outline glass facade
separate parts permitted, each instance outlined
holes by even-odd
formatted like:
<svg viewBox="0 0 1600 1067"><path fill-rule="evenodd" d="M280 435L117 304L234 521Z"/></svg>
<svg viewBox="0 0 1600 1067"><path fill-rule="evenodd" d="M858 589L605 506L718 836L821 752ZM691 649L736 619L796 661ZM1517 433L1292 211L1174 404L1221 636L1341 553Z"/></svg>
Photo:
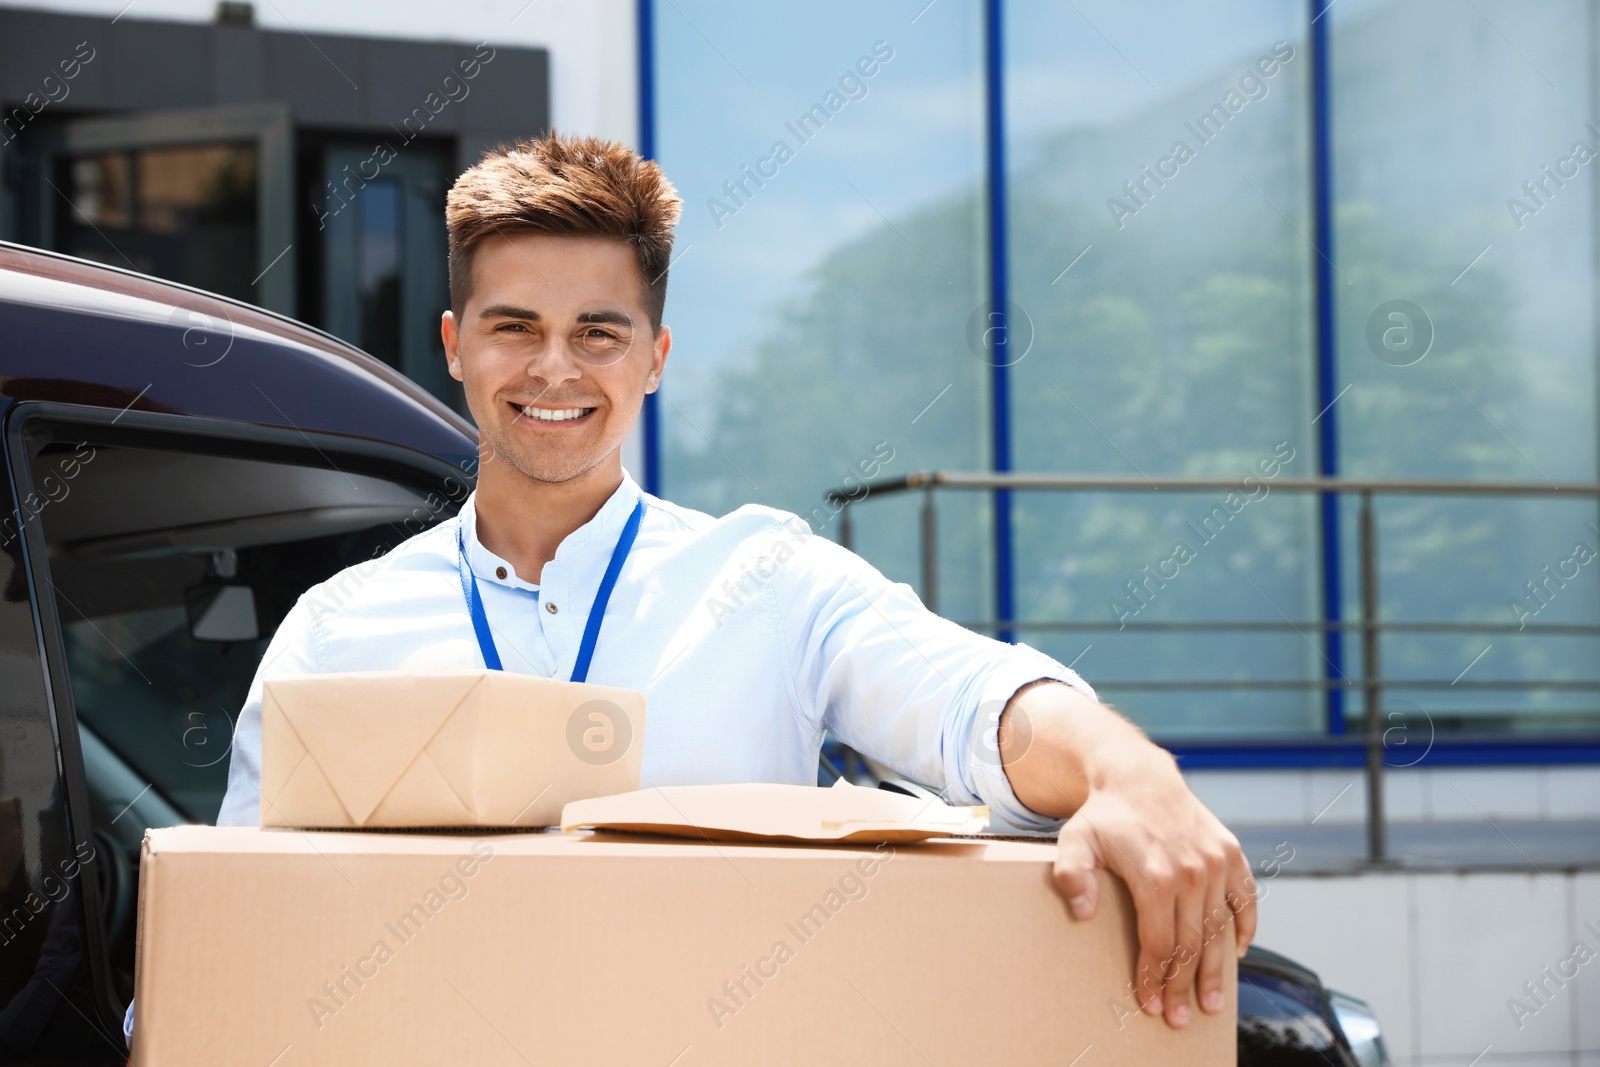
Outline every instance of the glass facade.
<svg viewBox="0 0 1600 1067"><path fill-rule="evenodd" d="M1600 154L1593 5L1570 0L1528 9L1513 3L1237 0L1189 5L1101 0L807 5L803 13L698 0L645 0L654 123L645 138L685 198L667 314L676 343L657 407L658 492L716 514L750 500L793 510L837 538L823 494L854 475L996 468L998 438L1016 472L1234 478L1240 491L1014 492L1009 509L1010 561L987 493L940 494L938 611L991 630L1006 578L1019 638L1071 663L1158 739L1310 737L1363 727L1360 688L1327 698L1322 683L1362 678L1360 633L1325 638L1321 620L1360 621L1358 498L1340 500L1324 523L1317 496L1273 489L1275 479L1319 476L1545 484L1596 480L1596 159ZM1600 526L1592 497L1377 495L1378 590L1386 716L1422 712L1440 734L1594 730L1600 723L1593 687L1600 636L1539 628L1600 624ZM854 547L891 576L920 586L916 493L854 505ZM1007 285L1009 348L999 393L982 337L997 279ZM986 149L987 107L999 99L1005 172L995 176ZM1004 229L991 243L990 182L1003 191ZM1275 631L1172 628L1216 622L1285 624Z"/></svg>
<svg viewBox="0 0 1600 1067"><path fill-rule="evenodd" d="M985 295L981 24L972 5L906 3L858 5L839 2L786 8L675 1L656 11L659 157L685 201L672 270L669 320L675 344L658 401L663 492L675 501L719 515L749 500L792 510L832 538L839 530L822 494L852 478L895 475L922 469L985 469L991 428L985 364L968 348L966 323ZM946 509L941 607L958 618L986 612L993 596L987 508ZM915 501L907 497L877 501L857 527L856 548L895 579L913 581L917 570Z"/></svg>
<svg viewBox="0 0 1600 1067"><path fill-rule="evenodd" d="M1308 68L1303 7L1247 0L1162 11L1162 34L1148 32L1157 6L1086 2L1078 4L1016 3L1005 7L1011 298L1032 323L1035 345L1012 369L1014 466L1021 471L1123 475L1168 474L1259 479L1256 497L1228 503L1228 492L1033 493L1016 496L1018 615L1025 620L1103 620L1127 627L1099 633L1020 635L1093 678L1145 682L1315 677L1320 654L1295 633L1139 631L1140 623L1316 617L1315 518L1309 497L1271 493L1273 477L1315 474L1310 227L1310 176L1306 124ZM1161 737L1320 730L1321 693L1111 690L1105 693Z"/></svg>
<svg viewBox="0 0 1600 1067"><path fill-rule="evenodd" d="M1596 157L1594 7L1579 0L1533 5L1491 0L1468 6L1426 1L1342 3L1330 12L1338 359L1341 472L1350 476L1545 483L1596 480ZM1593 636L1538 632L1541 625L1600 623L1595 565L1579 561L1600 545L1593 500L1400 497L1379 501L1380 587L1386 621L1446 620L1527 626L1509 633L1398 633L1384 639L1382 668L1391 677L1449 682L1482 652L1482 659L1452 687L1394 691L1428 710L1437 725L1464 730L1535 730L1596 722L1594 692L1497 688L1505 682L1593 679L1600 646ZM1368 336L1375 316L1403 347L1409 326L1383 310L1402 300L1419 336L1398 353ZM1346 613L1358 615L1359 588L1346 581ZM1354 508L1346 508L1347 551L1354 552Z"/></svg>

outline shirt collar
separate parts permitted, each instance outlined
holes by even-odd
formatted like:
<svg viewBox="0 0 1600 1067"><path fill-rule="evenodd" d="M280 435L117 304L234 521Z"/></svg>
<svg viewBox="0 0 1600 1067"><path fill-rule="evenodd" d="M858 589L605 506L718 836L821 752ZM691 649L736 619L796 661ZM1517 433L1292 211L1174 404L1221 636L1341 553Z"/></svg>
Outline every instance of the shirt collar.
<svg viewBox="0 0 1600 1067"><path fill-rule="evenodd" d="M593 518L563 539L556 551L556 559L566 562L599 546L608 553L615 546L631 513L643 492L627 470L623 467L622 482ZM479 579L528 590L538 590L538 585L521 580L511 564L482 545L476 534L476 492L475 488L461 508L458 519L462 525L469 567ZM506 578L499 578L498 569L504 568Z"/></svg>

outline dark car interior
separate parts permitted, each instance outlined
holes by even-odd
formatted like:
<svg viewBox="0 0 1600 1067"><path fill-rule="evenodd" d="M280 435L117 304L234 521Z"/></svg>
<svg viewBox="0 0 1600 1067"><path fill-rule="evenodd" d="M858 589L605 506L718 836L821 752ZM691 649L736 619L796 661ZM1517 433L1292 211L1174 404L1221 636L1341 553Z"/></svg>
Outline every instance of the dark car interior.
<svg viewBox="0 0 1600 1067"><path fill-rule="evenodd" d="M269 447L211 449L199 436L177 448L164 438L142 447L137 436L55 426L31 450L30 469L47 555L70 698L75 710L97 853L106 861L95 864L115 992L125 1000L132 995L139 849L146 827L214 821L225 791L233 722L274 631L302 591L350 565L366 561L454 513L455 506L427 489L429 479L401 471L398 479L357 471L318 450L287 450L279 461Z"/></svg>

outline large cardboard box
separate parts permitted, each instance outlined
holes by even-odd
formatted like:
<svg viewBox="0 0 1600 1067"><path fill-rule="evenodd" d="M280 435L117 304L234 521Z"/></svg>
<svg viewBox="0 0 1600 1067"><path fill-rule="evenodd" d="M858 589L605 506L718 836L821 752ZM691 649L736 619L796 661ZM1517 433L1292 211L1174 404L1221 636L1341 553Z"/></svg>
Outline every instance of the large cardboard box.
<svg viewBox="0 0 1600 1067"><path fill-rule="evenodd" d="M1131 907L1121 882L1102 875L1102 911L1093 922L1074 921L1051 883L1054 843L965 838L880 846L719 844L590 832L415 834L183 827L149 831L142 859L134 1062L143 1067L287 1067L364 1064L582 1065L1053 1064L1223 1067L1235 1058L1235 965L1229 957L1227 1009L1177 1032L1137 1011L1129 984L1136 952Z"/></svg>
<svg viewBox="0 0 1600 1067"><path fill-rule="evenodd" d="M557 824L565 803L639 789L645 721L645 698L636 691L587 683L575 683L501 671L482 670L458 673L352 672L269 679L263 683L261 798L261 825L298 828L539 827Z"/></svg>

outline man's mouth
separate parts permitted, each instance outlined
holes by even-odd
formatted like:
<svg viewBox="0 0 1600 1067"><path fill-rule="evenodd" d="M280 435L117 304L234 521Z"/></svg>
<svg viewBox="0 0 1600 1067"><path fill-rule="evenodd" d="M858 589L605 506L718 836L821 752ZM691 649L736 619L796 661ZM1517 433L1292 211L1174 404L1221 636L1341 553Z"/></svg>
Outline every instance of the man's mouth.
<svg viewBox="0 0 1600 1067"><path fill-rule="evenodd" d="M524 417L531 421L550 423L561 423L574 421L587 416L597 409L591 407L545 408L532 405L521 406L511 405Z"/></svg>

